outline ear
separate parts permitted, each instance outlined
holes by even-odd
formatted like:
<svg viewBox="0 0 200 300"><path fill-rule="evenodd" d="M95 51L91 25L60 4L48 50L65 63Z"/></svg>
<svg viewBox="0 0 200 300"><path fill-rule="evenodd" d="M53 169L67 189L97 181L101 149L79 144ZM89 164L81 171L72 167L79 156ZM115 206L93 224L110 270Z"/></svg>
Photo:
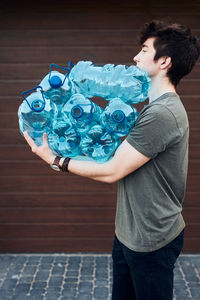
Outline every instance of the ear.
<svg viewBox="0 0 200 300"><path fill-rule="evenodd" d="M161 60L160 68L163 69L165 69L171 67L171 57L167 57L169 56L165 57L162 57Z"/></svg>

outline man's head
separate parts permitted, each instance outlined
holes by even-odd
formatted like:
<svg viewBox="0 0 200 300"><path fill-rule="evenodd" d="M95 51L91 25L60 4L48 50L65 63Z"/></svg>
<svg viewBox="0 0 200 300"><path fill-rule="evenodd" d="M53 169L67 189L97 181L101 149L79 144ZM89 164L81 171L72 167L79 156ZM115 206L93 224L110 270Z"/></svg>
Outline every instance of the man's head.
<svg viewBox="0 0 200 300"><path fill-rule="evenodd" d="M198 43L197 38L193 36L189 28L185 26L177 24L168 24L161 21L151 21L150 23L146 23L141 33L140 42L142 49L134 58L134 60L137 64L138 67L140 67L148 72L150 76L155 76L157 71L166 71L166 74L170 82L175 86L178 84L182 77L190 73L198 58L200 54L200 47Z"/></svg>

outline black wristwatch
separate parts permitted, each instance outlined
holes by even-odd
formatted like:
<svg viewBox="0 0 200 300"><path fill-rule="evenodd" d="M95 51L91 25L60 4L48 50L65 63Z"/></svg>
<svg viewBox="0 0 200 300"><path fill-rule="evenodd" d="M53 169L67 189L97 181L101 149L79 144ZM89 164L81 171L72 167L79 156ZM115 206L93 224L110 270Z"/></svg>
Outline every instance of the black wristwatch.
<svg viewBox="0 0 200 300"><path fill-rule="evenodd" d="M53 164L50 165L53 170L57 171L61 171L62 170L62 166L61 168L59 164L61 158L63 157L59 156L56 156L54 161Z"/></svg>

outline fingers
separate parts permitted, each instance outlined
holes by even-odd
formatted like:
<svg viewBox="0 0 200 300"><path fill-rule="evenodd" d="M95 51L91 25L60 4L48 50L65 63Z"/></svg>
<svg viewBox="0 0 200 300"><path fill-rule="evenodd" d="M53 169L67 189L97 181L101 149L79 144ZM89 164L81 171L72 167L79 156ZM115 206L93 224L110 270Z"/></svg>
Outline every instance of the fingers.
<svg viewBox="0 0 200 300"><path fill-rule="evenodd" d="M36 147L37 147L35 143L32 138L28 135L27 131L25 131L23 132L24 136L24 137L31 148L34 149Z"/></svg>
<svg viewBox="0 0 200 300"><path fill-rule="evenodd" d="M44 146L48 146L48 142L47 135L45 132L43 135L43 144Z"/></svg>

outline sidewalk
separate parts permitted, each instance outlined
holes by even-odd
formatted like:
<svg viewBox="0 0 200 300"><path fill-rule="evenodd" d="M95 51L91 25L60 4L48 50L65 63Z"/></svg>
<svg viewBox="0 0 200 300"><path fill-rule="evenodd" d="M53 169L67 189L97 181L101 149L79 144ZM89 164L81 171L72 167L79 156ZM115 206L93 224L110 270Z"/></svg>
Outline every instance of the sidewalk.
<svg viewBox="0 0 200 300"><path fill-rule="evenodd" d="M112 260L111 255L107 254L0 254L0 300L67 300L111 300L112 273ZM200 300L200 255L181 255L177 262L175 270L175 281L174 300L187 300L191 299L196 300Z"/></svg>

